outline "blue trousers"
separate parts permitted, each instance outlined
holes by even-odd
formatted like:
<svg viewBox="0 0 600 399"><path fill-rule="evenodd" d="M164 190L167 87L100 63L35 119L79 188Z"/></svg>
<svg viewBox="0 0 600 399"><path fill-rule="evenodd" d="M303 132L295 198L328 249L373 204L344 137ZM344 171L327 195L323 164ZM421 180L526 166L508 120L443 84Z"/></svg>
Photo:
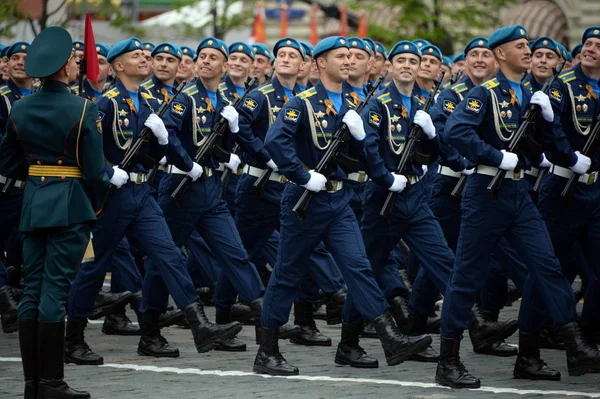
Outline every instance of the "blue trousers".
<svg viewBox="0 0 600 399"><path fill-rule="evenodd" d="M567 324L575 318L574 296L568 281L561 272L559 263L554 254L549 235L539 213L528 192L529 184L525 181L504 180L497 200L492 199L487 192L487 186L491 180L489 176L474 174L469 177L463 195L462 205L461 226L454 268L444 298L441 327L443 336L447 338L459 339L468 326L470 315L483 274L488 268L491 253L499 240L505 236L528 267L529 275L525 284L519 320L519 327L521 331L530 333L541 327L545 321L536 319L537 312L530 313L530 309L540 309L545 305L556 326Z"/></svg>
<svg viewBox="0 0 600 399"><path fill-rule="evenodd" d="M315 194L309 206L304 220L299 220L292 209L304 191L304 188L291 184L287 184L282 195L281 208L279 251L277 261L265 294L261 323L264 328L277 328L288 321L292 303L297 299L300 289L300 283L308 272L307 264L314 249L323 242L337 264L348 287L348 293L342 316L345 322L355 324L362 319L373 320L385 312L388 305L375 279L368 261L357 220L348 203L353 193L347 186L335 193L320 192Z"/></svg>
<svg viewBox="0 0 600 399"><path fill-rule="evenodd" d="M111 266L111 292L118 293L129 291L133 293L140 291L142 288L142 278L139 270L131 253L129 242L127 238L123 238L115 250L110 264Z"/></svg>
<svg viewBox="0 0 600 399"><path fill-rule="evenodd" d="M68 310L70 318L86 318L91 315L96 296L102 286L106 272L113 258L113 254L126 234L136 237L141 248L147 255L149 261L146 265L146 272L143 283L141 312L151 311L157 313L162 313L166 310L169 292L179 308L184 308L198 299L186 268L183 256L174 243L161 209L152 195L151 187L146 183L137 185L129 183L119 189L113 190L93 230L93 243L96 255L96 261L82 264L80 268L70 293Z"/></svg>

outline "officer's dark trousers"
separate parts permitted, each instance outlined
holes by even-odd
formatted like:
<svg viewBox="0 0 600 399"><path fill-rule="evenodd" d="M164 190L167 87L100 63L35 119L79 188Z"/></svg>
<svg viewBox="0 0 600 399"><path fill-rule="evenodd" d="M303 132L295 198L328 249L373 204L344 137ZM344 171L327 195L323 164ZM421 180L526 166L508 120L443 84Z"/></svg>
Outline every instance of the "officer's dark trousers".
<svg viewBox="0 0 600 399"><path fill-rule="evenodd" d="M563 275L553 250L549 235L537 209L533 203L528 192L529 184L524 180L516 181L504 179L497 201L487 193L487 187L492 178L484 175L474 174L469 177L463 195L460 233L457 248L455 265L444 298L441 327L443 336L447 338L459 339L469 323L470 315L483 274L488 267L491 253L501 237L505 236L528 267L529 276L523 289L523 299L519 316L519 329L524 332L533 332L542 327L546 321L536 317L540 312L534 310L547 307L550 315L557 326L563 325L573 321L575 314L574 295L567 280Z"/></svg>
<svg viewBox="0 0 600 399"><path fill-rule="evenodd" d="M91 228L89 223L82 223L64 227L50 228L24 233L24 262L22 272L24 280L24 293L19 305L19 320L36 320L44 322L56 322L63 321L65 316L65 306L71 285L84 254L89 241Z"/></svg>
<svg viewBox="0 0 600 399"><path fill-rule="evenodd" d="M300 289L300 283L308 272L307 266L314 249L322 242L333 257L340 270L348 288L348 293L343 312L343 320L348 323L358 323L362 318L372 321L387 310L387 303L375 279L368 261L357 220L348 203L353 193L347 186L335 193L320 192L315 194L307 210L304 220L299 220L292 209L305 189L297 185L287 184L282 195L281 208L279 253L276 265L270 279L265 296L261 324L267 328L277 328L287 322L293 301L297 299Z"/></svg>
<svg viewBox="0 0 600 399"><path fill-rule="evenodd" d="M111 262L111 292L115 293L119 293L127 291L135 293L142 289L142 278L133 256L131 253L129 242L127 238L123 238L114 252Z"/></svg>

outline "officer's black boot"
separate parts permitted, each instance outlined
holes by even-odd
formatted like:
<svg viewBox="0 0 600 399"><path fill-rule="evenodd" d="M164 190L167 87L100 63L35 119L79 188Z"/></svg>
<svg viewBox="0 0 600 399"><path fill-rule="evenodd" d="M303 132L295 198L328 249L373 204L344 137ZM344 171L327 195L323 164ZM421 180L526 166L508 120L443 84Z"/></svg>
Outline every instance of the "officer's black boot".
<svg viewBox="0 0 600 399"><path fill-rule="evenodd" d="M261 297L256 299L249 304L249 308L251 309L253 321L254 319L256 323L255 326L255 339L256 344L260 345L260 337L262 329L260 325L261 321L262 312L263 304L263 298ZM278 339L290 339L295 337L299 337L302 333L300 326L288 324L280 327L278 331Z"/></svg>
<svg viewBox="0 0 600 399"><path fill-rule="evenodd" d="M204 311L203 305L199 302L194 302L183 309L186 319L190 325L196 348L199 354L212 350L216 344L229 341L241 331L242 327L240 323L236 322L221 325L212 323L209 321Z"/></svg>
<svg viewBox="0 0 600 399"><path fill-rule="evenodd" d="M398 329L392 317L386 311L372 322L377 332L386 356L387 364L391 366L397 365L408 359L413 354L421 352L431 345L432 340L431 337L423 335L413 337L409 337L401 333Z"/></svg>
<svg viewBox="0 0 600 399"><path fill-rule="evenodd" d="M130 302L133 294L128 291L121 293L113 293L102 291L100 291L97 296L94 304L94 308L93 313L90 319L95 320L113 313L120 305L125 305Z"/></svg>
<svg viewBox="0 0 600 399"><path fill-rule="evenodd" d="M408 319L407 317L408 313L407 304L407 300L400 296L396 296L388 299L389 307L389 312L394 319L396 325L401 332L406 333L408 330Z"/></svg>
<svg viewBox="0 0 600 399"><path fill-rule="evenodd" d="M69 318L67 324L66 330L65 350L65 354L64 356L66 363L71 363L79 365L103 365L103 357L94 353L85 341L84 336L84 331L87 323L87 319L73 319Z"/></svg>
<svg viewBox="0 0 600 399"><path fill-rule="evenodd" d="M529 334L523 332L519 332L519 347L517 359L514 368L513 374L515 378L537 380L547 380L556 381L560 380L561 376L560 372L549 367L540 357L539 342L539 332Z"/></svg>
<svg viewBox="0 0 600 399"><path fill-rule="evenodd" d="M139 341L137 353L142 356L164 357L179 358L179 350L169 345L166 339L161 335L158 323L159 314L148 311L141 314L140 320L141 326L141 336Z"/></svg>
<svg viewBox="0 0 600 399"><path fill-rule="evenodd" d="M504 339L495 340L490 342L486 345L478 341L470 332L470 336L474 350L477 353L503 357L516 356L518 352L517 348L511 346L505 343ZM493 311L488 311L478 307L475 313L475 317L483 323L498 323L499 310ZM517 321L514 320L507 323L513 323L517 326Z"/></svg>
<svg viewBox="0 0 600 399"><path fill-rule="evenodd" d="M120 304L114 311L114 313L110 314L105 317L102 329L102 333L109 335L116 335L129 336L140 335L140 328L132 324L131 320L127 317L125 308L126 304Z"/></svg>
<svg viewBox="0 0 600 399"><path fill-rule="evenodd" d="M594 346L597 348L600 343L600 321L596 321L592 322L588 322L582 323L582 327L585 339L589 344Z"/></svg>
<svg viewBox="0 0 600 399"><path fill-rule="evenodd" d="M18 302L15 297L13 290L10 286L6 285L0 288L0 309L1 321L2 329L4 333L12 333L18 331L18 314L17 312Z"/></svg>
<svg viewBox="0 0 600 399"><path fill-rule="evenodd" d="M419 335L426 334L428 318L427 317L417 316L413 316L409 315L408 320L408 336L415 336ZM409 360L417 361L422 362L439 362L439 354L431 345L423 351L409 356Z"/></svg>
<svg viewBox="0 0 600 399"><path fill-rule="evenodd" d="M328 337L320 333L312 316L312 303L295 302L294 304L295 322L293 323L300 327L301 333L296 336L290 338L290 342L301 345L310 346L332 346L331 338Z"/></svg>
<svg viewBox="0 0 600 399"><path fill-rule="evenodd" d="M88 399L91 397L89 393L84 391L78 391L70 388L64 380L64 351L65 323L62 321L52 323L38 322L37 333L37 360L39 381L37 398L42 399Z"/></svg>
<svg viewBox="0 0 600 399"><path fill-rule="evenodd" d="M262 328L260 333L261 339L260 345L254 362L253 371L259 374L278 375L282 376L293 375L299 375L299 369L289 364L282 355L279 350L278 341L278 329L272 329Z"/></svg>
<svg viewBox="0 0 600 399"><path fill-rule="evenodd" d="M596 373L600 372L600 352L593 346L588 343L585 339L582 330L574 321L559 328L559 334L565 344L567 359L568 372L570 376L579 376L588 373Z"/></svg>
<svg viewBox="0 0 600 399"><path fill-rule="evenodd" d="M342 322L341 340L336 351L335 360L335 364L348 365L358 368L378 368L378 360L367 355L367 354L363 348L359 346L359 334L362 328L362 323L354 324L343 323Z"/></svg>
<svg viewBox="0 0 600 399"><path fill-rule="evenodd" d="M236 321L241 323L244 325L255 325L255 321L250 307L244 304L240 303L236 303L231 306L230 310L231 314L231 321Z"/></svg>
<svg viewBox="0 0 600 399"><path fill-rule="evenodd" d="M246 344L235 336L231 340L216 344L215 350L235 352L246 351ZM231 308L222 309L216 308L216 323L222 325L227 324L231 322Z"/></svg>
<svg viewBox="0 0 600 399"><path fill-rule="evenodd" d="M494 349L493 344L504 340L512 335L517 330L518 326L516 319L505 322L493 321L493 317L488 317L492 320L486 320L481 309L476 306L474 310L471 314L471 318L469 326L469 335L475 352L490 354L498 356L512 356L517 354L513 347L509 350L503 347L504 350L500 350Z"/></svg>
<svg viewBox="0 0 600 399"><path fill-rule="evenodd" d="M36 399L39 380L37 358L37 321L33 320L21 320L19 323L19 341L23 368L25 380L24 399Z"/></svg>
<svg viewBox="0 0 600 399"><path fill-rule="evenodd" d="M459 356L460 344L460 339L450 339L441 337L440 356L440 360L437 367L435 380L438 384L455 388L479 388L481 384L479 379L470 374L461 361Z"/></svg>
<svg viewBox="0 0 600 399"><path fill-rule="evenodd" d="M326 306L326 321L328 325L334 325L342 323L342 312L345 304L345 300L347 295L347 290L344 288L332 294L329 301Z"/></svg>

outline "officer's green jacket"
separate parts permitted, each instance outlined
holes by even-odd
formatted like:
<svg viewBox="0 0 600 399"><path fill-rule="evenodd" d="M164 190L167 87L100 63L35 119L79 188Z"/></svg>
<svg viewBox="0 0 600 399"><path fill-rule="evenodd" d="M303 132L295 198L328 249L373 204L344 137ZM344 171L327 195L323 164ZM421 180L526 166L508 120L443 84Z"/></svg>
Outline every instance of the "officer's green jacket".
<svg viewBox="0 0 600 399"><path fill-rule="evenodd" d="M19 180L26 180L20 230L26 232L52 227L62 227L78 223L94 221L105 202L110 183L106 174L98 112L94 103L71 94L68 85L50 80L44 83L39 91L16 102L12 108L0 149L0 174ZM82 177L68 177L78 172Z"/></svg>

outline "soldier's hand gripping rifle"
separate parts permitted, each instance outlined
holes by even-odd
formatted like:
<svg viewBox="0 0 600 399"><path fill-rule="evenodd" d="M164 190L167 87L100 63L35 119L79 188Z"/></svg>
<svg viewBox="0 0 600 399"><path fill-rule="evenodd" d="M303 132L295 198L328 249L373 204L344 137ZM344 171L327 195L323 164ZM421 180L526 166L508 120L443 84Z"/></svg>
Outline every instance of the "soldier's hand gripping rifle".
<svg viewBox="0 0 600 399"><path fill-rule="evenodd" d="M423 133L421 127L414 123L410 131L397 168L395 173L400 174L405 173L411 166L415 159L416 151L416 147L420 140ZM445 73L443 70L435 81L432 90L429 95L422 110L427 113L434 102L434 98L442 82ZM390 191L379 214L387 219L390 215L394 207L395 201L398 193ZM425 158L422 154L418 154L425 160Z"/></svg>
<svg viewBox="0 0 600 399"><path fill-rule="evenodd" d="M228 126L228 121L220 115L213 126L212 131L206 138L203 143L198 149L194 158L194 162L201 164L206 162L214 155L219 161L224 163L229 162L229 158L231 153L221 147L222 140ZM185 175L171 195L177 204L181 204L181 200L192 181L190 175ZM247 84L245 92L230 105L237 110L240 105L254 85L256 78L254 78Z"/></svg>
<svg viewBox="0 0 600 399"><path fill-rule="evenodd" d="M600 133L600 120L597 120L594 127L590 133L586 142L580 154L587 156L591 158L591 152L598 148L594 147L598 145L597 140ZM581 175L574 173L569 179L560 196L568 200L572 197L575 185Z"/></svg>
<svg viewBox="0 0 600 399"><path fill-rule="evenodd" d="M351 158L346 154L342 152L342 145L350 140L351 135L347 125L344 122L341 127L334 133L333 138L326 152L317 165L315 171L326 176L339 164L349 167L357 171L359 167L359 161ZM295 205L293 209L299 219L303 220L305 215L306 210L315 192L306 189ZM359 115L374 94L375 94L387 75L386 70L373 84L366 97L355 109ZM329 180L326 184L328 190L332 188Z"/></svg>
<svg viewBox="0 0 600 399"><path fill-rule="evenodd" d="M516 153L524 146L530 149L539 155L543 154L542 146L531 137L531 133L538 115L541 110L540 106L536 104L530 104L528 109L523 117L523 121L517 130L509 144L508 148L508 152ZM497 199L499 191L507 171L499 169L487 188L493 199ZM551 88L555 80L562 70L565 62L561 62L556 68L552 77L546 81L541 91L547 95ZM518 172L517 168L514 172Z"/></svg>

